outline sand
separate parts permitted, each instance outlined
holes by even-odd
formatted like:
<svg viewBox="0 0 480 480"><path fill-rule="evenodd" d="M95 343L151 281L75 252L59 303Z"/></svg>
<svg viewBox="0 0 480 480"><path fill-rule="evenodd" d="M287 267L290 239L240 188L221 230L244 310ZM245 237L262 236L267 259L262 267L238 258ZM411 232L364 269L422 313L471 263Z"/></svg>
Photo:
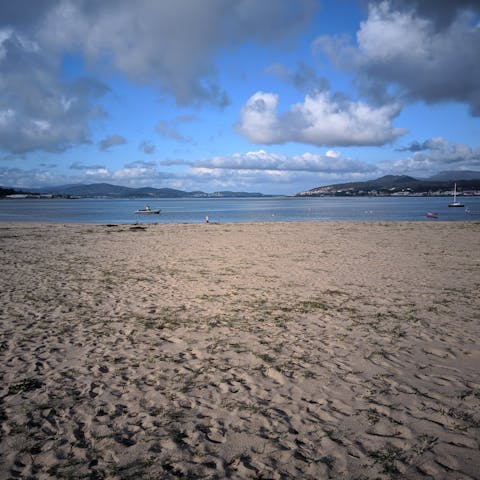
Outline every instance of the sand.
<svg viewBox="0 0 480 480"><path fill-rule="evenodd" d="M480 478L480 223L399 222L351 223L302 223L159 225L120 225L0 224L1 265L0 303L0 479L151 479L190 478L349 479L394 478L465 479Z"/></svg>

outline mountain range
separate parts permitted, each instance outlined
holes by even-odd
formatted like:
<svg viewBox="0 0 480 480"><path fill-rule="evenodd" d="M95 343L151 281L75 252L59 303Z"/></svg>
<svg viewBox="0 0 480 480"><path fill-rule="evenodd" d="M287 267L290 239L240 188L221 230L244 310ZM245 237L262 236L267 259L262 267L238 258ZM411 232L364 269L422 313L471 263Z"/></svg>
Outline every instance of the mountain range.
<svg viewBox="0 0 480 480"><path fill-rule="evenodd" d="M419 194L433 192L450 192L453 188L453 183L457 183L457 190L461 193L464 191L480 191L480 172L474 171L445 171L428 178L422 179L404 175L387 175L377 179L359 182L353 182L343 183L321 186L302 192L296 194L296 196L346 195L366 195L374 193L381 194L392 194L402 192L406 194Z"/></svg>
<svg viewBox="0 0 480 480"><path fill-rule="evenodd" d="M451 191L456 181L458 191L471 190L480 191L480 171L444 171L427 178L422 179L404 175L388 175L377 179L359 182L351 182L320 186L294 195L297 196L344 195L365 195L375 191L380 194L390 194L398 192L404 192L414 194L443 191ZM135 188L113 185L106 183L96 183L94 184L75 184L32 189L24 189L9 187L0 187L0 197L8 195L23 193L36 194L46 194L65 197L96 197L119 198L175 198L240 197L256 197L271 196L258 193L227 191L220 191L212 193L206 193L202 191L186 191L168 188L157 188L149 187Z"/></svg>
<svg viewBox="0 0 480 480"><path fill-rule="evenodd" d="M24 193L33 194L47 194L55 196L70 197L83 197L132 198L179 198L190 197L195 198L218 197L260 197L265 195L259 193L224 191L220 191L212 193L207 193L200 191L186 191L168 188L156 188L150 187L134 188L114 185L106 183L96 183L94 184L76 184L51 187L28 189L10 188L0 187L0 196Z"/></svg>

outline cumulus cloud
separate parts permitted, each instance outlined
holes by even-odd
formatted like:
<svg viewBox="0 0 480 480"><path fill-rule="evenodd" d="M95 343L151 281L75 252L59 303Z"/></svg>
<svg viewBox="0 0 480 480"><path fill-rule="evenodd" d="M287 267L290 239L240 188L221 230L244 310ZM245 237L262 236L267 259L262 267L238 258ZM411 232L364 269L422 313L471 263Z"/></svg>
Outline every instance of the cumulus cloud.
<svg viewBox="0 0 480 480"><path fill-rule="evenodd" d="M242 109L240 120L236 127L238 132L245 136L249 140L258 144L279 144L289 142L300 142L320 146L349 146L382 145L392 141L404 134L405 130L393 127L392 122L401 110L398 104L386 105L375 108L365 103L352 101L338 95L329 95L326 91L307 95L303 102L295 104L286 113L278 114L279 96L273 93L256 92L247 102Z"/></svg>
<svg viewBox="0 0 480 480"><path fill-rule="evenodd" d="M468 105L473 115L480 115L480 63L477 58L480 47L480 24L472 9L474 2L422 2L413 0L393 2L385 1L370 4L368 19L362 23L356 37L356 44L352 44L346 37L336 37L320 36L314 44L327 54L336 65L357 73L361 82L367 86L371 81L377 86L376 90L383 96L390 86L396 88L396 94L411 101L418 100L429 102L457 101ZM436 10L440 3L443 7ZM370 87L370 93L375 91Z"/></svg>
<svg viewBox="0 0 480 480"><path fill-rule="evenodd" d="M114 146L122 145L127 143L126 139L122 136L117 134L113 134L103 139L99 142L99 148L100 150L105 151L109 149Z"/></svg>
<svg viewBox="0 0 480 480"><path fill-rule="evenodd" d="M60 152L76 144L88 142L90 137L90 121L105 113L98 106L97 99L108 91L107 86L92 78L66 80L62 71L62 62L66 54L74 54L85 60L85 67L92 73L114 71L139 84L153 85L162 93L171 94L179 105L187 105L209 102L223 108L229 101L228 94L218 82L214 59L218 51L233 48L248 40L273 43L295 32L308 21L316 6L314 0L267 0L255 3L250 0L205 1L183 0L169 2L114 0L95 1L49 0L38 2L19 0L14 2L3 2L0 23L0 148L8 153L20 154L38 150Z"/></svg>
<svg viewBox="0 0 480 480"><path fill-rule="evenodd" d="M413 11L420 16L432 19L437 30L442 30L452 23L461 12L467 10L480 12L480 3L476 0L450 0L446 1L430 0L390 0L390 4L394 10L403 11ZM380 4L385 2L385 0L369 0L369 4Z"/></svg>
<svg viewBox="0 0 480 480"><path fill-rule="evenodd" d="M253 152L248 152L244 154L236 153L231 155L214 157L211 159L194 162L192 166L198 168L241 170L297 171L333 173L356 173L373 172L377 168L373 165L352 160L344 157L338 152L330 150L323 155L314 154L307 152L289 157L281 154L271 153L261 150Z"/></svg>
<svg viewBox="0 0 480 480"><path fill-rule="evenodd" d="M224 107L228 102L228 95L217 83L213 58L218 49L234 47L247 39L269 42L275 41L290 34L306 23L316 6L312 0L294 0L253 2L249 0L231 0L227 1L207 0L200 2L189 0L181 0L173 2L114 0L77 2L64 0L49 10L44 27L41 32L43 42L59 49L70 48L80 50L92 64L108 59L110 65L136 82L153 84L172 94L179 104L189 104L196 101L208 101Z"/></svg>
<svg viewBox="0 0 480 480"><path fill-rule="evenodd" d="M148 162L136 162L131 164L127 165L111 174L111 181L116 184L135 187L145 187L158 186L163 184L165 180L171 179L175 179L177 175L158 170L155 165Z"/></svg>
<svg viewBox="0 0 480 480"><path fill-rule="evenodd" d="M0 149L15 154L21 154L34 150L43 150L51 152L61 152L75 144L88 142L89 135L88 122L104 114L94 102L109 90L105 85L91 78L83 78L70 82L62 81L59 72L59 65L43 50L42 46L16 33L10 28L0 29L0 91L2 99L0 107Z"/></svg>
<svg viewBox="0 0 480 480"><path fill-rule="evenodd" d="M393 165L393 169L398 172L411 172L426 175L431 175L443 170L476 170L480 169L480 148L473 148L468 145L451 143L441 137L437 137L421 142L412 142L413 147L409 150L414 153L410 156L396 161Z"/></svg>
<svg viewBox="0 0 480 480"><path fill-rule="evenodd" d="M398 151L403 151L418 152L428 150L446 150L448 147L448 142L440 137L434 137L436 138L429 139L422 142L414 141L409 145L405 147L401 147L396 150Z"/></svg>

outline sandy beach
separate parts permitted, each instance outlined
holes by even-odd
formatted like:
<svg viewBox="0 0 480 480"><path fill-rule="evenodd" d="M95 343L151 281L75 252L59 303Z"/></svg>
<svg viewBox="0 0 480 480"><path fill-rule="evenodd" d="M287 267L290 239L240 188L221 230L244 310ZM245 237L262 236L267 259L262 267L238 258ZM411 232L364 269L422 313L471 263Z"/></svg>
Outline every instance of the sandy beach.
<svg viewBox="0 0 480 480"><path fill-rule="evenodd" d="M480 222L353 223L353 222L157 225L79 225L0 223L2 273L0 283L0 479L175 479L259 478L268 479L471 479L480 478Z"/></svg>

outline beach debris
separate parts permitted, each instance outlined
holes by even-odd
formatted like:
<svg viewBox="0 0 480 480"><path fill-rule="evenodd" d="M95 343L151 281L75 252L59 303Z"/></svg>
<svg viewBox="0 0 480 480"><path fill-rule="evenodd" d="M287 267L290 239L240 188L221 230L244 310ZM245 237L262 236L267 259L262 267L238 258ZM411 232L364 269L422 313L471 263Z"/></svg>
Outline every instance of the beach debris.
<svg viewBox="0 0 480 480"><path fill-rule="evenodd" d="M144 226L139 225L135 225L130 227L130 230L146 230L146 227Z"/></svg>

